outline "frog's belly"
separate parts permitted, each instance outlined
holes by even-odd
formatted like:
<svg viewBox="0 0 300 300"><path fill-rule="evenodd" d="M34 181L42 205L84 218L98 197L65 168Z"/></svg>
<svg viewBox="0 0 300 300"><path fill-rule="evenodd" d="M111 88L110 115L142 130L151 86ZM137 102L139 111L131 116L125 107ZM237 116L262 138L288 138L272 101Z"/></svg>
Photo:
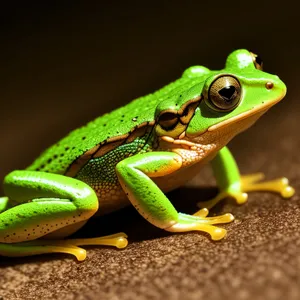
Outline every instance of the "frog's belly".
<svg viewBox="0 0 300 300"><path fill-rule="evenodd" d="M101 215L109 213L130 205L130 202L119 183L114 184L100 189L96 187L93 187L96 192L98 196L99 202L99 207L98 211L95 215ZM168 192L182 186L191 179L198 174L201 168L206 163L212 159L214 155L210 155L202 160L192 165L183 168L173 173L166 176L161 177L153 178L153 180L163 192Z"/></svg>

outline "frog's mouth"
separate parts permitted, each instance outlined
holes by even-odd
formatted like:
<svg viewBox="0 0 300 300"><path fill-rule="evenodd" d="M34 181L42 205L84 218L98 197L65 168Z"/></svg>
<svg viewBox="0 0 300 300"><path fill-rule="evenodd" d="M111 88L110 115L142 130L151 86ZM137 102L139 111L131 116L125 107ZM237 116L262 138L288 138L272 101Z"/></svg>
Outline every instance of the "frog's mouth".
<svg viewBox="0 0 300 300"><path fill-rule="evenodd" d="M257 119L266 112L273 106L277 103L282 100L283 97L279 97L279 98L273 101L268 101L267 103L263 103L259 105L248 111L242 113L229 119L225 120L210 127L208 129L209 132L215 131L228 126L246 119L249 119L249 121L252 119Z"/></svg>

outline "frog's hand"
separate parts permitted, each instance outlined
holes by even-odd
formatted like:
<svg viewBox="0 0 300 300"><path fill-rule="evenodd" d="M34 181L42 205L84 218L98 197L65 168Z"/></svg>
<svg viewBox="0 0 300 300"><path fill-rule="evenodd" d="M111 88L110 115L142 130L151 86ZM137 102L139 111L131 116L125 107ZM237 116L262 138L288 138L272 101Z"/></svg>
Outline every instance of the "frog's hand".
<svg viewBox="0 0 300 300"><path fill-rule="evenodd" d="M220 191L218 195L214 199L207 201L198 203L199 208L200 207L212 208L221 200L227 197L234 198L238 204L242 204L247 201L247 192L256 191L269 191L278 193L285 198L289 198L293 196L295 192L293 188L289 184L288 180L285 178L281 178L270 181L259 182L264 179L264 175L261 173L243 176L240 175L237 165L232 155L227 147L223 147L219 152L212 162L213 169Z"/></svg>
<svg viewBox="0 0 300 300"><path fill-rule="evenodd" d="M111 238L107 237L103 238L75 240L55 241L35 241L42 237L69 235L85 223L98 209L98 198L94 191L86 184L76 179L60 175L33 171L15 171L6 176L4 183L4 189L8 198L19 204L11 208L7 204L6 197L1 198L4 206L5 202L8 209L0 214L0 255L11 256L24 256L45 253L60 252L69 253L75 255L78 260L83 260L86 254L84 249L77 247L77 245L95 244L120 246L126 239L126 235L122 234L117 238L115 237Z"/></svg>
<svg viewBox="0 0 300 300"><path fill-rule="evenodd" d="M212 218L206 218L207 211L204 215L199 214L194 216L178 213L164 194L151 179L151 177L160 177L171 173L179 169L182 165L182 158L177 154L170 152L150 152L129 157L118 163L116 167L116 171L121 185L126 194L133 205L144 218L154 225L165 230L174 232L201 231L209 233L214 240L218 240L224 237L226 233L225 229L216 227L211 224L226 223L233 220L233 216L229 214Z"/></svg>

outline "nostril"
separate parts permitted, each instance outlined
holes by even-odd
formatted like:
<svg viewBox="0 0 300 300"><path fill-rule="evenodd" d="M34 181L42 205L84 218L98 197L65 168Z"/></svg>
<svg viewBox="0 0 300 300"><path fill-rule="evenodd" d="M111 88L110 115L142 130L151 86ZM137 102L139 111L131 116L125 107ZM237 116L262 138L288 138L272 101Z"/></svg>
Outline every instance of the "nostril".
<svg viewBox="0 0 300 300"><path fill-rule="evenodd" d="M275 85L271 82L267 82L265 85L267 89L272 89L274 86Z"/></svg>

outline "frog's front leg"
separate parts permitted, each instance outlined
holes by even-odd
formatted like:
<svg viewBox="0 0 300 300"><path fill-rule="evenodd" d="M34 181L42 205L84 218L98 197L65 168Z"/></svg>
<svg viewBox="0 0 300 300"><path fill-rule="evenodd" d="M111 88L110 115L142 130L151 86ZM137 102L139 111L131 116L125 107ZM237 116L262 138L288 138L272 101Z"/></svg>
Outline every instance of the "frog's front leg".
<svg viewBox="0 0 300 300"><path fill-rule="evenodd" d="M234 198L238 204L242 204L247 201L248 196L246 192L257 191L269 191L279 193L285 198L289 198L293 196L295 192L293 188L290 186L287 178L281 178L269 181L260 182L264 179L264 174L260 173L242 176L240 175L238 167L232 155L227 147L223 147L219 152L215 158L211 162L215 177L220 191L214 199L198 203L198 206L202 208L204 207L209 209L216 205L221 200L228 197Z"/></svg>
<svg viewBox="0 0 300 300"><path fill-rule="evenodd" d="M205 209L196 215L189 215L177 212L174 207L165 195L153 181L151 178L165 176L179 169L182 165L182 158L177 154L170 152L150 152L129 157L118 163L116 167L117 174L121 185L126 194L131 202L137 210L144 218L157 227L173 232L201 231L209 233L213 240L218 240L224 237L226 233L225 229L213 226L212 224L232 222L233 218L232 214L227 214L216 217L206 217L208 212Z"/></svg>
<svg viewBox="0 0 300 300"><path fill-rule="evenodd" d="M56 252L69 253L75 255L79 261L85 259L86 254L85 250L76 246L80 245L113 245L121 248L127 245L126 235L122 234L105 237L88 239L50 240L38 240L36 239L54 236L59 237L66 236L80 228L98 209L98 199L93 189L84 183L76 179L56 174L32 171L15 171L6 176L4 183L4 189L7 196L0 199L2 206L7 205L6 210L0 214L0 255L9 256L25 256L46 253ZM9 198L15 206L10 207L8 200Z"/></svg>

